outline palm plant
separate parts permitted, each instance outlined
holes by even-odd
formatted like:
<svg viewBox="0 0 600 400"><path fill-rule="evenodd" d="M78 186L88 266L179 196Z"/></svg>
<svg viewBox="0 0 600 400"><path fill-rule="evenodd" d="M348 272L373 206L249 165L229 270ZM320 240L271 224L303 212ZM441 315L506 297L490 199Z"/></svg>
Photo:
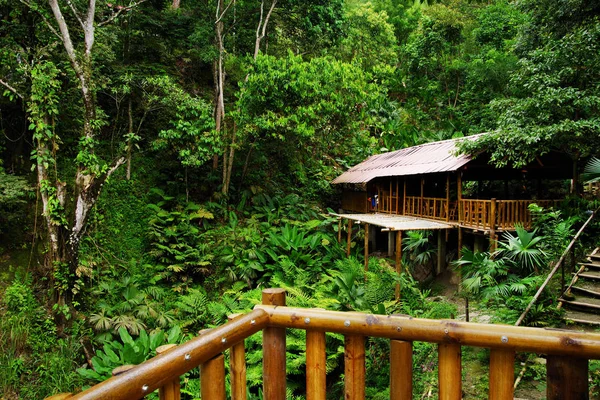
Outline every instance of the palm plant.
<svg viewBox="0 0 600 400"><path fill-rule="evenodd" d="M542 250L541 246L544 236L536 236L537 229L531 232L527 232L522 226L515 226L516 236L514 236L509 232L504 233L505 242L499 242L499 249L494 255L504 257L513 266L517 269L526 273L534 271L537 273L539 268L545 264L547 256L544 250Z"/></svg>
<svg viewBox="0 0 600 400"><path fill-rule="evenodd" d="M584 169L583 180L587 182L597 182L600 178L600 159L596 158L597 157L592 157L586 165Z"/></svg>
<svg viewBox="0 0 600 400"><path fill-rule="evenodd" d="M430 262L435 254L436 250L431 245L429 241L430 231L407 231L406 236L403 240L403 250L407 251L414 262L418 264L426 264Z"/></svg>

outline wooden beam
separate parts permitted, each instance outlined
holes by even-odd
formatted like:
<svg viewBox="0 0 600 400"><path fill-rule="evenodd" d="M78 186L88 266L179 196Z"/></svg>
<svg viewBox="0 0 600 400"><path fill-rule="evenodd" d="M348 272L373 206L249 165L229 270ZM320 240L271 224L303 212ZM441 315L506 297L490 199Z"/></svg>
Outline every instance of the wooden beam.
<svg viewBox="0 0 600 400"><path fill-rule="evenodd" d="M347 225L347 249L346 254L349 258L350 255L351 247L352 229L353 225L353 221L350 219L349 218Z"/></svg>
<svg viewBox="0 0 600 400"><path fill-rule="evenodd" d="M365 234L364 243L364 255L365 261L364 259L365 267L365 272L368 271L369 261L369 224L365 222L364 236Z"/></svg>
<svg viewBox="0 0 600 400"><path fill-rule="evenodd" d="M159 400L178 400L181 398L180 389L180 379L179 377L168 383L159 388ZM172 344L166 344L168 345L163 345L156 348L157 355L163 354L171 350L178 345Z"/></svg>
<svg viewBox="0 0 600 400"><path fill-rule="evenodd" d="M401 275L402 269L402 231L396 231L396 256L395 260L396 272ZM401 284L397 282L395 292L396 301L401 299Z"/></svg>
<svg viewBox="0 0 600 400"><path fill-rule="evenodd" d="M306 335L306 400L326 400L326 337L325 332L319 331L307 330Z"/></svg>
<svg viewBox="0 0 600 400"><path fill-rule="evenodd" d="M413 365L412 342L401 341L397 340L391 340L390 347L390 400L411 400L413 387L412 380Z"/></svg>
<svg viewBox="0 0 600 400"><path fill-rule="evenodd" d="M231 394L231 400L246 400L247 392L247 378L246 371L245 348L244 340L230 347L230 372ZM231 321L238 317L241 314L233 314L228 316L228 320Z"/></svg>
<svg viewBox="0 0 600 400"><path fill-rule="evenodd" d="M490 226L490 251L491 253L495 252L496 248L496 217L497 207L496 198L491 198L489 222Z"/></svg>
<svg viewBox="0 0 600 400"><path fill-rule="evenodd" d="M458 215L457 220L459 224L463 224L463 218L464 220L463 213L462 192L462 172L459 170L457 173L457 188L458 210Z"/></svg>
<svg viewBox="0 0 600 400"><path fill-rule="evenodd" d="M395 208L396 214L400 214L399 205L399 180L400 179L396 178L396 189L395 204Z"/></svg>
<svg viewBox="0 0 600 400"><path fill-rule="evenodd" d="M338 243L341 243L342 239L342 220L341 216L338 220Z"/></svg>
<svg viewBox="0 0 600 400"><path fill-rule="evenodd" d="M263 391L265 399L282 400L286 400L286 328L268 327L263 330ZM285 298L286 294L284 289L265 289L262 293L262 305L285 306L287 302ZM206 399L212 399L210 396Z"/></svg>
<svg viewBox="0 0 600 400"><path fill-rule="evenodd" d="M461 363L461 348L460 344L450 343L440 343L438 346L438 353L439 361L438 365L439 395L439 400L462 400L462 386Z"/></svg>
<svg viewBox="0 0 600 400"><path fill-rule="evenodd" d="M365 400L365 377L366 373L365 368L365 337L357 335L349 335L345 337L345 351L344 355L345 375L345 400Z"/></svg>
<svg viewBox="0 0 600 400"><path fill-rule="evenodd" d="M446 221L449 221L450 217L450 212L449 214L450 208L450 174L448 171L447 175L446 184L446 202L445 209L446 217Z"/></svg>
<svg viewBox="0 0 600 400"><path fill-rule="evenodd" d="M583 358L556 356L547 355L547 400L577 400L589 398L588 367L588 360Z"/></svg>
<svg viewBox="0 0 600 400"><path fill-rule="evenodd" d="M220 354L201 365L200 369L201 379L201 398L207 399L222 400L226 400L225 381L225 373L224 358L223 354Z"/></svg>
<svg viewBox="0 0 600 400"><path fill-rule="evenodd" d="M440 275L445 267L445 244L443 230L437 230L437 256L436 275Z"/></svg>
<svg viewBox="0 0 600 400"><path fill-rule="evenodd" d="M490 353L490 366L489 389L489 400L513 400L514 396L514 372L515 352L510 349L492 349Z"/></svg>
<svg viewBox="0 0 600 400"><path fill-rule="evenodd" d="M405 215L406 213L406 209L407 183L407 178L405 175L404 180L403 186L403 191L402 214Z"/></svg>

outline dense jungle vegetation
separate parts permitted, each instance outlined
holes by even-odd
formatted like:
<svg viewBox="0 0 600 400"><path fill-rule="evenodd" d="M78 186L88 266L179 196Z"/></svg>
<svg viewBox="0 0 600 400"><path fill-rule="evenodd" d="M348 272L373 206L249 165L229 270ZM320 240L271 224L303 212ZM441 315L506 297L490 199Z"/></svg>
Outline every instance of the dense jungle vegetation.
<svg viewBox="0 0 600 400"><path fill-rule="evenodd" d="M492 131L465 151L490 150L494 164L519 166L552 149L566 152L582 166L600 151L600 2L581 0L140 0L0 0L0 371L0 398L40 399L55 393L75 391L103 380L119 365L139 363L153 356L157 345L183 342L205 328L222 324L230 313L247 311L260 301L261 287L286 287L289 305L412 315L430 318L455 318L464 299L449 302L438 296L439 287L416 282L409 273L395 274L388 259L373 257L365 274L360 244L347 257L337 241L337 222L326 211L339 209L340 193L329 182L346 169L373 154L436 140ZM496 322L514 323L592 206L574 197L560 210L534 209L536 230L502 237L498 253L466 251L458 262L464 274L462 296L470 298L476 309ZM389 398L388 343L372 338L367 345L368 398ZM415 343L415 398L436 397L437 357L432 344ZM303 398L305 358L303 332L288 332L288 397ZM464 357L466 379L465 397L486 397L488 351L469 349ZM404 264L411 270L434 260L434 240L425 233L411 233L404 238ZM331 398L342 397L343 336L329 334L327 368ZM249 398L261 398L261 334L247 340ZM560 323L552 287L525 321L534 327ZM197 370L182 378L184 398L199 398ZM532 361L524 379L541 384L544 367ZM597 226L589 230L578 251L596 240ZM394 286L401 280L403 302L394 302ZM590 367L598 382L599 366Z"/></svg>

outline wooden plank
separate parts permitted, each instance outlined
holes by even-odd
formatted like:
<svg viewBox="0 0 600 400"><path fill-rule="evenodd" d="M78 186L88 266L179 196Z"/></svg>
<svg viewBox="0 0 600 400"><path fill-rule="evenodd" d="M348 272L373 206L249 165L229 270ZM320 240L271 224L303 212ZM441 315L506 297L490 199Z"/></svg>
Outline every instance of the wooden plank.
<svg viewBox="0 0 600 400"><path fill-rule="evenodd" d="M344 358L345 364L345 400L365 400L365 337L357 335L347 335L345 338L345 354Z"/></svg>
<svg viewBox="0 0 600 400"><path fill-rule="evenodd" d="M589 398L588 367L588 360L583 358L554 356L548 355L546 365L547 373L547 400L580 400Z"/></svg>
<svg viewBox="0 0 600 400"><path fill-rule="evenodd" d="M230 374L231 396L231 400L246 400L247 392L247 373L245 355L245 345L243 340L230 348ZM231 321L238 317L240 314L234 314L227 317Z"/></svg>
<svg viewBox="0 0 600 400"><path fill-rule="evenodd" d="M398 340L392 340L390 344L390 400L411 400L413 388L412 381L413 370L412 343Z"/></svg>
<svg viewBox="0 0 600 400"><path fill-rule="evenodd" d="M459 344L451 343L440 343L438 346L438 353L439 361L438 365L439 393L439 400L461 400L462 398L461 354L461 348Z"/></svg>
<svg viewBox="0 0 600 400"><path fill-rule="evenodd" d="M181 398L180 389L180 378L178 377L159 388L159 400L178 400ZM156 350L157 355L163 354L175 348L177 346L174 344L169 344L165 345L159 346Z"/></svg>
<svg viewBox="0 0 600 400"><path fill-rule="evenodd" d="M489 400L513 400L514 396L514 372L515 352L510 349L492 349L490 353L490 369L489 392Z"/></svg>
<svg viewBox="0 0 600 400"><path fill-rule="evenodd" d="M496 200L497 199L493 198L491 199L490 208L489 224L490 226L490 250L492 253L495 252L496 248L496 241L495 237L496 229Z"/></svg>
<svg viewBox="0 0 600 400"><path fill-rule="evenodd" d="M285 328L272 327L268 327L263 330L263 391L265 399L276 400L286 400L286 335ZM262 293L262 304L281 307L286 305L286 294L284 289L265 289Z"/></svg>
<svg viewBox="0 0 600 400"><path fill-rule="evenodd" d="M396 178L396 196L395 201L396 199L395 208L396 214L400 214L399 205L399 180L400 179Z"/></svg>
<svg viewBox="0 0 600 400"><path fill-rule="evenodd" d="M402 265L402 231L396 231L396 257L395 261L396 267L396 272L401 275ZM400 300L401 296L401 284L397 282L395 290L395 296L396 300Z"/></svg>
<svg viewBox="0 0 600 400"><path fill-rule="evenodd" d="M364 242L364 265L365 271L368 271L369 261L369 224L365 222L365 226L364 235L365 235Z"/></svg>
<svg viewBox="0 0 600 400"><path fill-rule="evenodd" d="M353 221L350 219L349 218L347 225L347 249L346 254L348 258L350 255L351 249L352 229L353 225Z"/></svg>
<svg viewBox="0 0 600 400"><path fill-rule="evenodd" d="M326 400L326 341L325 332L319 331L307 330L306 335L306 400Z"/></svg>
<svg viewBox="0 0 600 400"><path fill-rule="evenodd" d="M448 171L447 175L446 184L446 200L445 207L446 221L448 222L450 218L450 214L449 210L450 204L450 174Z"/></svg>
<svg viewBox="0 0 600 400"><path fill-rule="evenodd" d="M406 177L404 177L404 182L403 187L404 185L403 192L403 214L407 213L406 212L406 198L407 192L406 194L407 186Z"/></svg>
<svg viewBox="0 0 600 400"><path fill-rule="evenodd" d="M201 365L200 369L201 381L201 398L215 400L226 400L225 381L225 371L224 356L220 354Z"/></svg>

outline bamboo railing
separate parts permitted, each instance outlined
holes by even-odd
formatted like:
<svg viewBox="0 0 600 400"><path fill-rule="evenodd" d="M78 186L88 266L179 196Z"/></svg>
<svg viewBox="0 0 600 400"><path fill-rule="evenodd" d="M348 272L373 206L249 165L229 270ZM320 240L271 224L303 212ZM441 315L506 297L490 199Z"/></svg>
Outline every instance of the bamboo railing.
<svg viewBox="0 0 600 400"><path fill-rule="evenodd" d="M327 331L345 335L345 372L344 377L345 399L365 399L365 338L370 336L390 339L390 399L395 400L412 399L412 341L419 341L438 343L438 359L439 399L462 399L461 368L461 345L490 348L489 399L513 399L513 385L515 352L534 352L548 355L547 370L547 396L548 400L587 398L588 382L588 359L600 359L600 335L596 334L559 330L470 323L451 320L432 320L398 316L391 316L285 307L285 291L281 289L265 289L263 293L263 303L247 314L233 317L227 324L213 329L182 345L168 349L158 356L79 394L60 394L50 399L140 399L158 388L161 399L175 400L180 398L178 383L181 375L199 365L201 372L201 395L202 399L221 400L226 399L224 358L222 354L226 349L231 349L231 399L246 400L243 339L263 329L263 398L271 400L284 400L286 396L286 329L293 328L306 330L306 400L325 400L327 387L325 365L326 356L325 337Z"/></svg>
<svg viewBox="0 0 600 400"><path fill-rule="evenodd" d="M416 216L432 219L446 221L449 211L448 206L449 204L446 198L423 197L413 196L406 196L405 208L405 215Z"/></svg>

